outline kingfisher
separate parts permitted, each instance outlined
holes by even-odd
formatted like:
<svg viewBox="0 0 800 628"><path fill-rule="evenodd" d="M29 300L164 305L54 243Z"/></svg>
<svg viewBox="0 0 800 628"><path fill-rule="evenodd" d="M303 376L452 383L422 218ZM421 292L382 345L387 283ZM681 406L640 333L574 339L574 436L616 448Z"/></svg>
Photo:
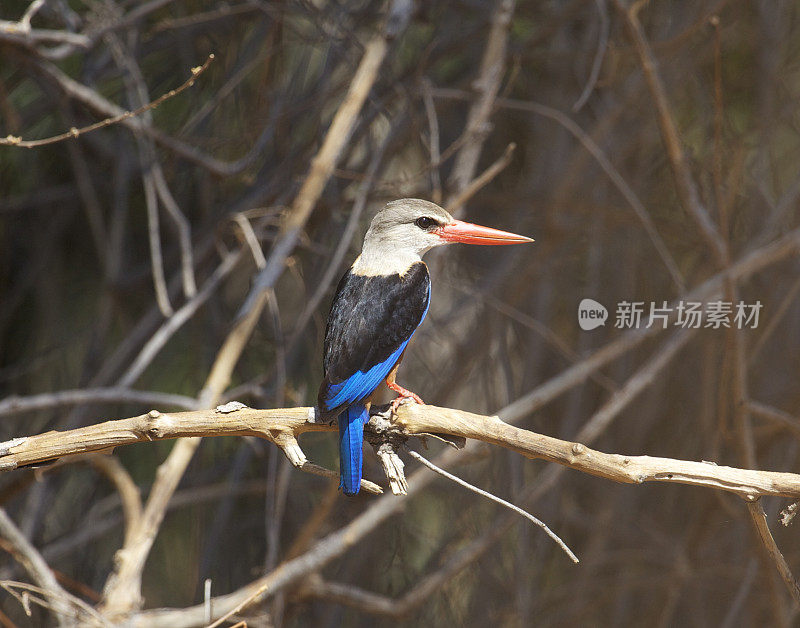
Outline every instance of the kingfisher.
<svg viewBox="0 0 800 628"><path fill-rule="evenodd" d="M397 371L408 343L428 312L431 299L431 282L427 265L421 260L424 253L437 246L453 243L485 245L503 245L534 241L527 237L454 219L446 210L429 201L407 198L390 202L375 215L365 236L361 253L339 282L327 322L323 360L324 376L318 392L318 406L322 420L338 419L340 463L340 487L346 495L357 495L361 484L363 429L368 420L372 397L382 382L399 395L390 406L394 412L400 403L408 399L423 404L422 398L395 382Z"/></svg>

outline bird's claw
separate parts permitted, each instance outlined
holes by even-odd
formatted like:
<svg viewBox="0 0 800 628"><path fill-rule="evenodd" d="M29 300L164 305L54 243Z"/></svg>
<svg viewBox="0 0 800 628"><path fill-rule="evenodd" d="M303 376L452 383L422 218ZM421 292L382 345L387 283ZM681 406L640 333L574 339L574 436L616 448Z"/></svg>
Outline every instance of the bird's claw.
<svg viewBox="0 0 800 628"><path fill-rule="evenodd" d="M398 393L398 397L393 400L390 405L391 413L396 414L398 407L407 400L412 400L420 405L424 405L424 401L417 394L410 391L395 383L388 384L390 389Z"/></svg>
<svg viewBox="0 0 800 628"><path fill-rule="evenodd" d="M404 397L400 396L391 401L390 406L390 414L397 414L398 407L408 400L414 398L408 397Z"/></svg>

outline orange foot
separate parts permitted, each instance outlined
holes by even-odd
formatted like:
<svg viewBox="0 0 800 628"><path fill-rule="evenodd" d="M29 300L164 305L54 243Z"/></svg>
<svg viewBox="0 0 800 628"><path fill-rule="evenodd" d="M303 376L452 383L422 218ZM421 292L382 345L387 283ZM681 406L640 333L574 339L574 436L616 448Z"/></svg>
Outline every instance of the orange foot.
<svg viewBox="0 0 800 628"><path fill-rule="evenodd" d="M424 405L424 401L416 394L406 389L395 382L387 382L387 386L392 390L398 393L399 396L391 402L391 412L396 413L398 407L405 399L411 399L419 404Z"/></svg>

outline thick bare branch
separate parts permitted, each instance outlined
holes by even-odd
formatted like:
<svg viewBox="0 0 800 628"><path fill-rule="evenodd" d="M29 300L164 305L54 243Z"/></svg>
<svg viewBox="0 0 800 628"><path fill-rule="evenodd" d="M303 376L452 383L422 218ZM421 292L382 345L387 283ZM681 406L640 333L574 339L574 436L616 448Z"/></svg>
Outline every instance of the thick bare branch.
<svg viewBox="0 0 800 628"><path fill-rule="evenodd" d="M485 416L454 409L425 405L405 404L400 407L395 423L399 435L405 437L438 433L481 441L507 448L530 458L542 459L617 482L639 484L646 482L680 483L715 488L750 498L761 495L800 497L800 474L742 469L717 465L712 462L694 462L666 458L603 453L576 442L565 441L511 425L494 416ZM8 470L57 458L140 442L188 437L232 435L261 437L280 445L309 431L334 431L336 426L315 422L315 408L307 407L259 410L243 407L233 412L205 411L166 413L155 411L142 415L62 432L53 431L0 444L0 470Z"/></svg>

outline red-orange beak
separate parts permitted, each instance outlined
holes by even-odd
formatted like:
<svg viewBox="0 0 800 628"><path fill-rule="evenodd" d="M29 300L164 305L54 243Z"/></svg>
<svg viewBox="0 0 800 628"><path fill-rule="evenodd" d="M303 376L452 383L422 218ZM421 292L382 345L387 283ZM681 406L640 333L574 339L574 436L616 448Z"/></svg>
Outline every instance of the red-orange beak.
<svg viewBox="0 0 800 628"><path fill-rule="evenodd" d="M447 242L483 245L506 245L518 243L533 242L532 238L457 220L452 223L441 227L435 230L441 239Z"/></svg>

